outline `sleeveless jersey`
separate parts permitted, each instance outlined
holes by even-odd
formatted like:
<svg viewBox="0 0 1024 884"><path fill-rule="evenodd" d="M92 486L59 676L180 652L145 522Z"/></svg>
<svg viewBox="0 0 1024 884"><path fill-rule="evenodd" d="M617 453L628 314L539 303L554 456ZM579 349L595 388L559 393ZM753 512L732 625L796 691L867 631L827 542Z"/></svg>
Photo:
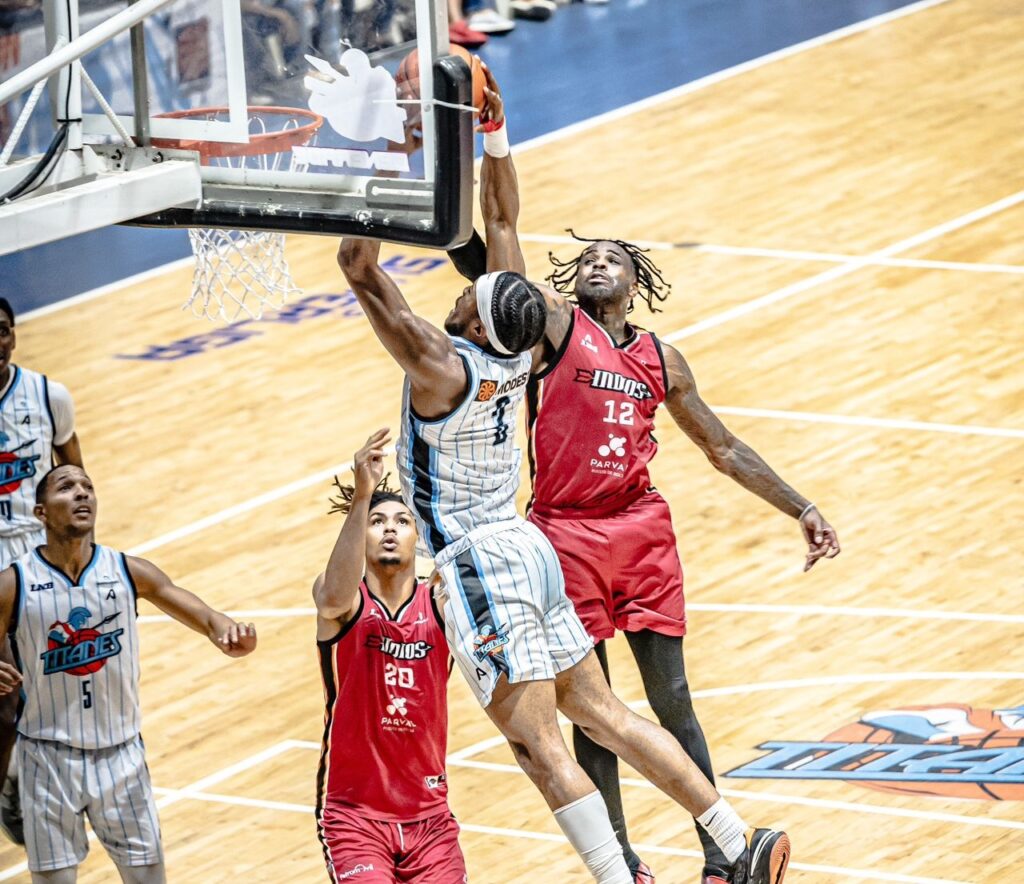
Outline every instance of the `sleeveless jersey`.
<svg viewBox="0 0 1024 884"><path fill-rule="evenodd" d="M50 407L47 379L44 375L12 364L10 368L14 374L11 384L0 402L0 536L9 537L42 530L42 526L33 514L36 482L53 466L54 421Z"/></svg>
<svg viewBox="0 0 1024 884"><path fill-rule="evenodd" d="M529 451L533 488L531 507L541 515L574 518L599 517L629 505L650 489L647 465L658 449L653 433L656 408L665 398L668 380L660 343L652 333L629 327L630 336L619 346L607 332L577 306L561 350L545 370L531 378L527 393Z"/></svg>
<svg viewBox="0 0 1024 884"><path fill-rule="evenodd" d="M404 500L417 518L421 550L435 557L442 549L482 525L511 520L517 517L515 500L522 454L515 441L515 418L525 392L532 361L530 352L503 358L489 354L463 338L451 338L466 367L469 383L464 401L447 416L433 420L422 420L412 410L408 379L404 390L401 434L398 447L398 461Z"/></svg>
<svg viewBox="0 0 1024 884"><path fill-rule="evenodd" d="M357 614L334 639L317 642L326 701L325 729L317 783L318 815L327 802L357 809L367 817L388 822L415 822L447 808L447 780L445 770L447 730L447 682L450 666L444 629L433 604L430 586L420 583L409 601L392 617L385 605L370 593L364 582L360 585L361 601Z"/></svg>
<svg viewBox="0 0 1024 884"><path fill-rule="evenodd" d="M84 749L110 748L134 738L140 731L138 692L139 669L136 594L123 554L105 546L94 545L92 558L76 582L45 560L37 548L14 562L17 582L16 604L9 633L17 665L23 676L17 731L33 739L53 741Z"/></svg>

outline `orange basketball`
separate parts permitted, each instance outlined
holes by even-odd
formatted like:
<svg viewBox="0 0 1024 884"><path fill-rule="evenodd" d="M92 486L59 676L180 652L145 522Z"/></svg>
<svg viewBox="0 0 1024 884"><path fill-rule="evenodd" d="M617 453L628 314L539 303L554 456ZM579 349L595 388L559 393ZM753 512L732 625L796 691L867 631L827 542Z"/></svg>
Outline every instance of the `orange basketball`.
<svg viewBox="0 0 1024 884"><path fill-rule="evenodd" d="M418 51L414 49L402 60L395 77L398 90L398 98L420 98ZM472 103L479 113L484 108L484 91L485 79L479 58L461 46L453 43L449 47L449 54L462 58L470 68L472 75Z"/></svg>

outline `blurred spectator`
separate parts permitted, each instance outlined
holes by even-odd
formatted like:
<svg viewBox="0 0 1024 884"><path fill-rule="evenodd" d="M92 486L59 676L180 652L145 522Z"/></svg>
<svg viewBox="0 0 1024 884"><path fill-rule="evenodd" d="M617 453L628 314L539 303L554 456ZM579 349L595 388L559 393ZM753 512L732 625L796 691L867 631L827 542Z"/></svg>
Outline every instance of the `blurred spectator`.
<svg viewBox="0 0 1024 884"><path fill-rule="evenodd" d="M463 0L463 10L467 17L467 23L470 29L489 35L508 33L515 28L515 24L511 17L512 13L510 0L494 0L502 7L501 11L494 7L486 4L484 0Z"/></svg>
<svg viewBox="0 0 1024 884"><path fill-rule="evenodd" d="M471 29L463 16L461 0L448 0L449 32L449 41L470 49L477 49L484 45L488 39L485 33Z"/></svg>

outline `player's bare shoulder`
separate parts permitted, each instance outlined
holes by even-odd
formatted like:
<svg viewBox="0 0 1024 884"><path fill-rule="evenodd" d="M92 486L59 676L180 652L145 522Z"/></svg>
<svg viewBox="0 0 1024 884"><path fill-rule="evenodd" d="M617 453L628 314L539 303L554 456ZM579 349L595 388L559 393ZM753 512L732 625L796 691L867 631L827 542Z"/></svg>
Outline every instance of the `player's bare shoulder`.
<svg viewBox="0 0 1024 884"><path fill-rule="evenodd" d="M536 373L543 371L557 352L558 353L571 329L573 312L573 305L566 297L548 285L541 283L532 283L544 298L547 312L545 334L541 341L534 347L532 371Z"/></svg>

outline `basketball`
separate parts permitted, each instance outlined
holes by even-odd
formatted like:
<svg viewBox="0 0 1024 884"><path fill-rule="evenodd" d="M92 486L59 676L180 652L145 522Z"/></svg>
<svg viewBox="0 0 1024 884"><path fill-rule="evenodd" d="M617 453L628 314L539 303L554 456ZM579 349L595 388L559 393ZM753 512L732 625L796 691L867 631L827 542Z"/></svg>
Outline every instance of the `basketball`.
<svg viewBox="0 0 1024 884"><path fill-rule="evenodd" d="M414 49L402 61L395 76L399 99L420 98L418 51ZM470 68L472 75L472 103L479 113L484 108L484 91L485 79L479 58L461 46L453 43L449 45L449 54L462 58Z"/></svg>

